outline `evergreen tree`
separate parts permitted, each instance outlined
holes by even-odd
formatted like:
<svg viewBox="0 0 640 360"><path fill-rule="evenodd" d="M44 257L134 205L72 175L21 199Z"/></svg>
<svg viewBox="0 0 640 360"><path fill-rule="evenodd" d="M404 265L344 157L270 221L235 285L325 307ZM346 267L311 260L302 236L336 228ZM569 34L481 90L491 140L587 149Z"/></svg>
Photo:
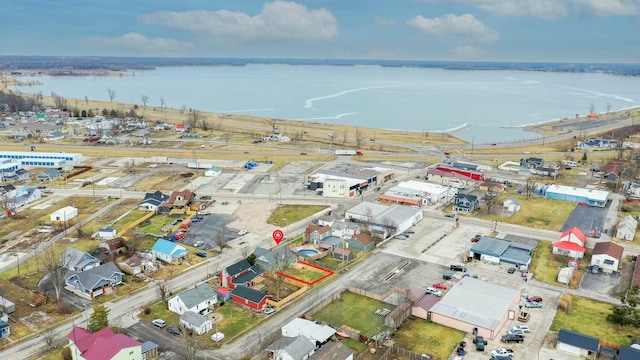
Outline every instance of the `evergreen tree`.
<svg viewBox="0 0 640 360"><path fill-rule="evenodd" d="M88 328L90 331L95 332L100 330L108 326L109 326L108 321L108 317L110 310L106 306L99 304L95 304L93 307L93 311Z"/></svg>
<svg viewBox="0 0 640 360"><path fill-rule="evenodd" d="M626 292L624 296L621 297L621 305L613 305L611 308L611 313L605 318L610 322L622 326L630 326L640 328L640 312L636 309L640 296L640 288L635 284L631 289Z"/></svg>

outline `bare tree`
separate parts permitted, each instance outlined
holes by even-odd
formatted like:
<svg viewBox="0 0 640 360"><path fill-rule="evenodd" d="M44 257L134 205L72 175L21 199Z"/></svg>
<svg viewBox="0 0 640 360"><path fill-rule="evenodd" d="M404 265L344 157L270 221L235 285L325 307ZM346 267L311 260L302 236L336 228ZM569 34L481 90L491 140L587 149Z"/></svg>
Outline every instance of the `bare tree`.
<svg viewBox="0 0 640 360"><path fill-rule="evenodd" d="M143 105L143 109L146 109L147 104L149 100L149 97L147 95L143 94L142 96L141 94L141 101Z"/></svg>
<svg viewBox="0 0 640 360"><path fill-rule="evenodd" d="M342 143L343 145L346 144L348 137L348 132L345 130L344 129L342 136Z"/></svg>
<svg viewBox="0 0 640 360"><path fill-rule="evenodd" d="M291 264L291 260L287 256L287 251L288 251L285 247L282 251L278 251L279 249L272 251L274 256L275 262L271 269L271 272L275 279L276 291L275 295L276 299L280 299L280 293L282 282L284 281L284 277L282 274Z"/></svg>
<svg viewBox="0 0 640 360"><path fill-rule="evenodd" d="M113 102L116 97L116 93L114 89L108 88L107 90L110 101L111 102Z"/></svg>
<svg viewBox="0 0 640 360"><path fill-rule="evenodd" d="M270 119L266 119L266 121L272 129L272 133L273 135L276 131L279 120L278 119L268 118Z"/></svg>
<svg viewBox="0 0 640 360"><path fill-rule="evenodd" d="M196 353L198 349L198 345L197 340L195 333L192 329L183 328L183 330L180 335L182 344L184 348L187 360L196 360Z"/></svg>
<svg viewBox="0 0 640 360"><path fill-rule="evenodd" d="M169 284L167 281L163 281L161 282L157 282L158 288L158 293L160 296L162 301L166 301L167 297L169 294L170 293Z"/></svg>
<svg viewBox="0 0 640 360"><path fill-rule="evenodd" d="M221 252L222 252L224 248L228 247L228 245L224 236L223 232L219 231L221 232L217 232L215 236L215 242L218 247L219 247L220 251Z"/></svg>
<svg viewBox="0 0 640 360"><path fill-rule="evenodd" d="M611 111L612 105L610 102L607 102L606 106L607 110L607 114L608 113Z"/></svg>
<svg viewBox="0 0 640 360"><path fill-rule="evenodd" d="M66 109L67 107L67 99L59 95L52 91L51 96L54 102L55 107L58 109Z"/></svg>
<svg viewBox="0 0 640 360"><path fill-rule="evenodd" d="M44 261L44 265L46 273L48 274L54 287L55 292L56 296L56 300L59 300L60 298L61 291L64 285L64 276L67 270L65 266L64 260L56 252L52 246L44 248L46 249L43 251Z"/></svg>
<svg viewBox="0 0 640 360"><path fill-rule="evenodd" d="M54 332L53 328L49 328L43 333L42 337L45 343L46 347L46 351L49 352L51 351L54 339Z"/></svg>
<svg viewBox="0 0 640 360"><path fill-rule="evenodd" d="M89 99L87 95L84 96L85 104L86 106L88 103L88 102Z"/></svg>
<svg viewBox="0 0 640 360"><path fill-rule="evenodd" d="M595 105L592 103L591 103L589 108L589 112L592 113L596 112L595 111Z"/></svg>
<svg viewBox="0 0 640 360"><path fill-rule="evenodd" d="M223 133L223 137L225 141L226 145L229 145L229 142L232 135L232 133L231 131L227 131Z"/></svg>
<svg viewBox="0 0 640 360"><path fill-rule="evenodd" d="M203 117L201 112L197 110L192 110L187 114L186 119L188 124L190 125L192 129L195 129L198 124Z"/></svg>
<svg viewBox="0 0 640 360"><path fill-rule="evenodd" d="M126 173L131 174L132 174L136 172L135 164L135 160L129 160L131 161L126 161L124 164L124 166Z"/></svg>
<svg viewBox="0 0 640 360"><path fill-rule="evenodd" d="M207 120L205 116L202 116L201 120L200 121L200 126L202 130L207 131L209 129L209 125Z"/></svg>
<svg viewBox="0 0 640 360"><path fill-rule="evenodd" d="M356 148L360 148L362 144L363 140L363 136L364 136L363 132L360 128L356 128L355 131Z"/></svg>
<svg viewBox="0 0 640 360"><path fill-rule="evenodd" d="M487 210L490 215L491 213L493 208L496 204L498 199L497 194L493 191L491 189L485 193L483 197L483 199L487 207ZM491 187L492 185L493 184L488 185Z"/></svg>
<svg viewBox="0 0 640 360"><path fill-rule="evenodd" d="M393 236L397 234L398 225L396 222L389 218L386 217L382 219L382 224L386 231L388 232L389 236Z"/></svg>
<svg viewBox="0 0 640 360"><path fill-rule="evenodd" d="M166 102L164 97L161 97L160 99L161 105L161 109L162 107L164 113L164 117L165 123L167 118L166 115Z"/></svg>
<svg viewBox="0 0 640 360"><path fill-rule="evenodd" d="M529 200L531 197L537 185L533 178L530 177L525 180L525 192L526 200Z"/></svg>

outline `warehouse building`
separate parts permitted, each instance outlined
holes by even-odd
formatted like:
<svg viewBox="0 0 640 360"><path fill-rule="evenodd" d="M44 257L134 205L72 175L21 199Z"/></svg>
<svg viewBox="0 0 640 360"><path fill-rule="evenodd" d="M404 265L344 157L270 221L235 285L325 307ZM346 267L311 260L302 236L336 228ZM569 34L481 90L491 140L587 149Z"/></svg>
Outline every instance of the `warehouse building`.
<svg viewBox="0 0 640 360"><path fill-rule="evenodd" d="M591 206L600 207L605 207L609 198L609 191L572 187L553 184L555 185L550 185L543 190L545 197L551 199L581 203Z"/></svg>

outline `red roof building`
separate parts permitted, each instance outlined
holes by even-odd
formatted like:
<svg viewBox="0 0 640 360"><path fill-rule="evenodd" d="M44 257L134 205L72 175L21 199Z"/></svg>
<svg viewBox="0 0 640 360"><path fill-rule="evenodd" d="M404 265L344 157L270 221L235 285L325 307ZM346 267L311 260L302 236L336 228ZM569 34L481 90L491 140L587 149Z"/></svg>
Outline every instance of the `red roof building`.
<svg viewBox="0 0 640 360"><path fill-rule="evenodd" d="M560 238L552 244L553 250L553 254L558 255L562 255L567 256L578 259L583 259L585 251L586 236L576 227L574 227L561 234Z"/></svg>
<svg viewBox="0 0 640 360"><path fill-rule="evenodd" d="M74 327L67 337L69 339L71 351L74 359L97 360L110 360L116 358L142 359L142 343L139 342L123 334L115 334L108 326L94 333L86 329L79 327Z"/></svg>

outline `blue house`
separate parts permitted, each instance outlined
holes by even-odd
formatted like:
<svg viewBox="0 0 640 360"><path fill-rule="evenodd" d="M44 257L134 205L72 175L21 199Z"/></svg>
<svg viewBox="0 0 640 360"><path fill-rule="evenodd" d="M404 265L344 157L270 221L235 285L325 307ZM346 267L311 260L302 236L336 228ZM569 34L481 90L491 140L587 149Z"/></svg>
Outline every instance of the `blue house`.
<svg viewBox="0 0 640 360"><path fill-rule="evenodd" d="M10 329L10 324L4 321L0 321L0 339L6 338L7 337L11 334Z"/></svg>
<svg viewBox="0 0 640 360"><path fill-rule="evenodd" d="M65 284L73 288L75 293L78 295L90 298L91 300L95 297L109 291L117 285L121 284L123 273L111 262L80 272L72 271L68 271L65 276Z"/></svg>
<svg viewBox="0 0 640 360"><path fill-rule="evenodd" d="M186 249L182 246L174 242L169 241L164 239L158 239L152 248L151 252L157 259L167 263L172 263L175 261L186 257L188 253Z"/></svg>

